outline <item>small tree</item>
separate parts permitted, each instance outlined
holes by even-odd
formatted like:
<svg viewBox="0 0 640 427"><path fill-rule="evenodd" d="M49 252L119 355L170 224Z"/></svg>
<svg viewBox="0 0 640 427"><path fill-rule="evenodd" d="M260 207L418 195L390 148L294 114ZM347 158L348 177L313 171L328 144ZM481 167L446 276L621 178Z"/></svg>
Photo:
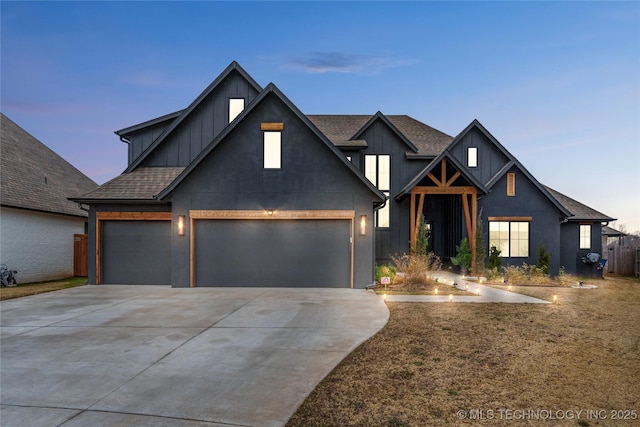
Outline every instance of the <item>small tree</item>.
<svg viewBox="0 0 640 427"><path fill-rule="evenodd" d="M538 258L537 267L542 270L545 275L549 275L549 267L551 259L551 253L546 253L544 245L540 242L538 253Z"/></svg>
<svg viewBox="0 0 640 427"><path fill-rule="evenodd" d="M501 256L501 252L496 246L492 245L490 249L490 251L488 259L488 268L492 270L496 270L499 272L502 266L502 262L503 260Z"/></svg>
<svg viewBox="0 0 640 427"><path fill-rule="evenodd" d="M484 234L484 229L483 222L478 214L476 229L475 250L476 255L475 266L473 266L473 270L478 277L484 274L485 267L486 251L485 241Z"/></svg>
<svg viewBox="0 0 640 427"><path fill-rule="evenodd" d="M427 255L429 251L429 246L428 248L430 234L427 223L425 221L423 216L421 216L418 223L418 232L415 247L413 253L419 255Z"/></svg>
<svg viewBox="0 0 640 427"><path fill-rule="evenodd" d="M463 274L469 269L471 262L472 258L468 239L466 237L461 240L460 246L456 246L457 252L457 256L450 259L453 264L459 266Z"/></svg>

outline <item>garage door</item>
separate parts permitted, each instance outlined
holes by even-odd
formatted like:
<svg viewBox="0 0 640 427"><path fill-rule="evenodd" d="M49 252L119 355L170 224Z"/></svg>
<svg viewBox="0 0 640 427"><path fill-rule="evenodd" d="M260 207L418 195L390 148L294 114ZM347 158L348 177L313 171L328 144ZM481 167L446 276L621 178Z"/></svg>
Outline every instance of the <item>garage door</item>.
<svg viewBox="0 0 640 427"><path fill-rule="evenodd" d="M351 282L351 221L326 219L316 220L216 220L198 220L194 222L194 262L196 286L257 286L280 287L349 287Z"/></svg>
<svg viewBox="0 0 640 427"><path fill-rule="evenodd" d="M171 221L132 221L120 220L118 221L102 221L101 240L101 283L108 284L140 284L167 285L171 283Z"/></svg>

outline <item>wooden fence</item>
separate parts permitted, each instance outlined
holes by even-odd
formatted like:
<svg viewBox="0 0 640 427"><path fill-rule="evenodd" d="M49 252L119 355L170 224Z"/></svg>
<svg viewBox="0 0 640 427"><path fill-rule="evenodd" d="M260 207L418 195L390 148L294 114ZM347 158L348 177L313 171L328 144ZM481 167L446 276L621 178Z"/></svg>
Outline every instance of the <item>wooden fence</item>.
<svg viewBox="0 0 640 427"><path fill-rule="evenodd" d="M622 237L610 238L605 255L607 259L606 272L626 276L633 276L640 277L640 237L634 236L620 236Z"/></svg>
<svg viewBox="0 0 640 427"><path fill-rule="evenodd" d="M88 277L88 236L83 234L74 234L74 271L73 273L75 277Z"/></svg>

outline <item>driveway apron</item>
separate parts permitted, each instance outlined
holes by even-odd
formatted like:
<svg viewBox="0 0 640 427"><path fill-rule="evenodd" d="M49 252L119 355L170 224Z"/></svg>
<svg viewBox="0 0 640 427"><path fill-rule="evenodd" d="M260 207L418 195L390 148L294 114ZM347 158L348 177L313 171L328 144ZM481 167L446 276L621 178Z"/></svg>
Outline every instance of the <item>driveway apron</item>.
<svg viewBox="0 0 640 427"><path fill-rule="evenodd" d="M318 383L348 354L387 323L389 312L381 298L364 290L337 289L213 288L178 289L156 286L87 286L1 302L0 380L1 390L0 425L6 426L189 426L235 425L246 426L282 426Z"/></svg>

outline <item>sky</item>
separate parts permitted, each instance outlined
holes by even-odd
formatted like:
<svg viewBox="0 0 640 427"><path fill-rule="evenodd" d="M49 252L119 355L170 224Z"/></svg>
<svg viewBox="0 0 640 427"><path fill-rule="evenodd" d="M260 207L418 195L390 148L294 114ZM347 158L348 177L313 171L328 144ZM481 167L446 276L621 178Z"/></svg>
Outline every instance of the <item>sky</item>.
<svg viewBox="0 0 640 427"><path fill-rule="evenodd" d="M127 146L112 132L187 107L234 59L263 87L272 81L304 114L406 114L454 137L477 118L540 182L618 220L611 225L629 232L640 231L640 2L178 2L88 2L36 2L0 1L0 108L3 113L99 184L121 174L127 166Z"/></svg>

